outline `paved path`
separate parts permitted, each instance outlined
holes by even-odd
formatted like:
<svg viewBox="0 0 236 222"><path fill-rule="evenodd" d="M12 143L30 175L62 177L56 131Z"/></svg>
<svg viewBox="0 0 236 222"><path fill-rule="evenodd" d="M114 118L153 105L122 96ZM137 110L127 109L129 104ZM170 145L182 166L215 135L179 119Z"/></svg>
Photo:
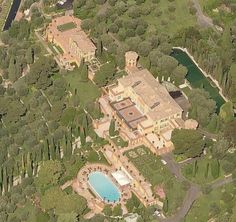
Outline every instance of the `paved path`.
<svg viewBox="0 0 236 222"><path fill-rule="evenodd" d="M215 27L211 18L205 15L204 14L198 0L191 0L194 5L195 8L197 12L196 11L197 20L199 24L200 25L204 27Z"/></svg>
<svg viewBox="0 0 236 222"><path fill-rule="evenodd" d="M167 153L169 154L162 155L162 159L166 161L167 162L166 166L170 171L177 179L178 180L181 182L187 179L182 175L180 164L175 161L172 153Z"/></svg>
<svg viewBox="0 0 236 222"><path fill-rule="evenodd" d="M159 218L157 219L161 222L179 222L183 220L192 206L193 204L200 196L202 194L200 186L191 182L185 178L182 174L181 169L181 165L175 161L174 157L172 153L170 153L162 156L162 160L163 159L167 162L166 166L179 182L187 181L190 183L190 187L185 197L182 205L175 215L172 216L164 219ZM218 188L234 181L234 178L233 180L231 175L222 179L215 181L209 185L214 189Z"/></svg>
<svg viewBox="0 0 236 222"><path fill-rule="evenodd" d="M187 214L193 204L197 198L201 195L201 191L199 186L195 185L191 185L191 186L186 195L184 199L183 203L181 207L176 214L168 218L163 219L159 219L160 222L180 222Z"/></svg>

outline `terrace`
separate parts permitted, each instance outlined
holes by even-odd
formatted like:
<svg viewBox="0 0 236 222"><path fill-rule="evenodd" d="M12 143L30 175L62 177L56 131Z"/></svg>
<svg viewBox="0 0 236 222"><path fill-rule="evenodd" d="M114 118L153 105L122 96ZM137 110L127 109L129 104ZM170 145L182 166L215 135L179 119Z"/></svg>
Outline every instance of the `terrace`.
<svg viewBox="0 0 236 222"><path fill-rule="evenodd" d="M136 104L132 102L130 98L127 98L120 101L111 103L111 105L116 112L119 118L120 118L133 130L137 129L137 125L141 122L145 120L146 120L146 116L145 116L137 109Z"/></svg>

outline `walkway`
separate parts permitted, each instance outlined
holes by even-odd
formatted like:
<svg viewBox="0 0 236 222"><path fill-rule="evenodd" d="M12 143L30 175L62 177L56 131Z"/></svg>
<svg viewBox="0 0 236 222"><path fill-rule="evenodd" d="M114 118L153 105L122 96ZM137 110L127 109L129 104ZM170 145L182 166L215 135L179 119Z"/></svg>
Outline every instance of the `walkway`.
<svg viewBox="0 0 236 222"><path fill-rule="evenodd" d="M197 12L196 11L197 20L199 24L200 25L207 28L208 27L213 27L213 28L215 27L211 18L205 15L204 14L201 8L200 4L198 0L191 0L194 5L195 8Z"/></svg>

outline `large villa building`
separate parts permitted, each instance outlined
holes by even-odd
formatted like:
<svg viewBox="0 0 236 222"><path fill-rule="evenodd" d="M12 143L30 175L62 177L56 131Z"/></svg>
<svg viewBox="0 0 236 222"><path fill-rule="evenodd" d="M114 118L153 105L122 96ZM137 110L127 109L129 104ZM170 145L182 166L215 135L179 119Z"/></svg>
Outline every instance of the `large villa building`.
<svg viewBox="0 0 236 222"><path fill-rule="evenodd" d="M100 99L101 107L106 114L112 113L112 118L116 119L117 127L121 129L120 135L132 145L139 143L143 143L147 146L150 147L153 152L160 154L171 151L173 149L173 145L170 140L173 129L184 127L184 122L182 118L182 109L170 95L166 88L146 69L139 68L137 63L138 53L130 51L125 54L126 60L126 68L127 75L126 75L116 81L118 82L108 87L107 92L108 96ZM111 108L110 112L107 110L109 105Z"/></svg>
<svg viewBox="0 0 236 222"><path fill-rule="evenodd" d="M81 28L81 20L71 15L65 15L57 18L53 18L51 23L48 26L46 30L46 40L60 47L64 51L58 57L60 64L67 69L71 69L71 63L75 63L79 66L82 59L86 61L91 61L95 57L96 47L86 34Z"/></svg>

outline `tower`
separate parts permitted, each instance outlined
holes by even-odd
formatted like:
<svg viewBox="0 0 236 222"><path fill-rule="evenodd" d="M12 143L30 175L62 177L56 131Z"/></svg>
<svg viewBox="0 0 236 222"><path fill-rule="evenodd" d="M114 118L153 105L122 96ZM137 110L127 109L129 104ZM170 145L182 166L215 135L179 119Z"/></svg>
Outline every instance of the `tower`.
<svg viewBox="0 0 236 222"><path fill-rule="evenodd" d="M132 71L137 69L137 63L138 57L139 57L137 53L133 51L129 51L125 53L125 62L126 66L125 69L128 74L132 73Z"/></svg>

